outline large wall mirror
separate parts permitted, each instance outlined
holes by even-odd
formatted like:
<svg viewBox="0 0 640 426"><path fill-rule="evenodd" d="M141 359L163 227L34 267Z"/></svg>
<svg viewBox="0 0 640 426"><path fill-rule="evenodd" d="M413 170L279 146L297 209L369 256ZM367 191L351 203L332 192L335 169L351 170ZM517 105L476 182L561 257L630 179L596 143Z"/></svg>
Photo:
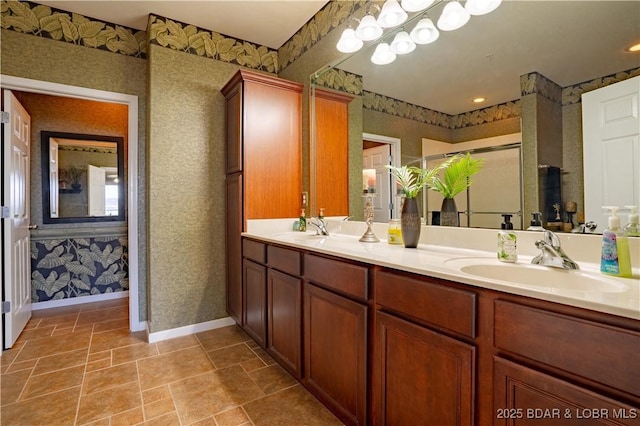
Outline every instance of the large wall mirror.
<svg viewBox="0 0 640 426"><path fill-rule="evenodd" d="M124 138L120 137L41 131L43 215L43 223L111 222L125 220L124 149Z"/></svg>
<svg viewBox="0 0 640 426"><path fill-rule="evenodd" d="M584 176L592 172L582 163L582 124L580 95L598 85L602 86L640 74L640 53L626 50L640 41L640 1L505 1L494 11L486 15L472 17L466 25L456 31L441 31L436 42L417 46L412 53L397 56L395 61L386 65L374 65L370 58L381 41L390 43L400 31L410 32L421 19L430 18L435 24L447 2L436 0L426 11L409 14L409 20L402 26L386 31L380 39L365 43L364 48L354 54L344 54L312 76L311 81L325 87L346 75L362 76L362 132L402 138L402 163L420 163L424 150L424 140L436 140L455 144L521 132L521 154L522 170L521 190L523 198L522 223L527 227L533 211L540 210L545 196L541 189L545 167L552 166L562 169L563 201L576 201L580 212L584 208ZM407 140L408 130L402 128L402 119L421 115L428 118L419 123L425 131L414 141ZM498 115L510 109L518 112L508 129L500 124L508 122L498 118L484 120L485 115ZM379 10L364 6L354 17L358 18L370 12L377 16ZM546 85L541 91L527 93L528 85ZM359 22L351 19L336 31L340 32L350 24L354 29ZM599 232L606 226L604 219L597 217ZM473 103L473 98L484 97L485 103ZM360 159L351 157L355 151L351 150L350 163L359 163ZM351 185L359 184L358 179L350 179ZM439 120L454 125L440 125ZM348 212L357 218L358 212ZM499 222L487 227L499 227Z"/></svg>

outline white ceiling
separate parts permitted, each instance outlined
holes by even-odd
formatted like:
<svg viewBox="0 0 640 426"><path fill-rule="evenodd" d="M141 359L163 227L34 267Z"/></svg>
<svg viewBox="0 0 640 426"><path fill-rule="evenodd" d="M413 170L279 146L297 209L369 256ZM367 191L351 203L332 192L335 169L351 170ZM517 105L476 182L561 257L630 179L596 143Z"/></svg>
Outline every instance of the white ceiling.
<svg viewBox="0 0 640 426"><path fill-rule="evenodd" d="M181 0L167 1L145 0L118 0L114 1L98 0L36 0L36 2L67 11L81 14L85 16L141 30L146 29L149 14L154 14L221 33L233 37L277 49L283 44L326 4L328 0L236 0L232 1L212 0Z"/></svg>
<svg viewBox="0 0 640 426"><path fill-rule="evenodd" d="M374 66L369 60L371 49L361 51L339 67L364 76L364 89L446 113L456 114L520 98L519 76L536 70L563 87L640 66L640 53L629 53L624 50L633 43L640 43L640 0L537 1L505 0L497 10L488 15L473 17L467 25L453 32L442 32L439 40L432 44L418 47L413 53L385 66ZM285 42L325 4L327 0L277 0L227 1L211 0L189 1L122 0L118 1L54 0L36 0L36 2L90 17L138 29L146 29L148 13L155 14L277 49ZM485 104L471 104L470 99L482 95L488 99ZM439 4L428 13L435 21L439 15Z"/></svg>

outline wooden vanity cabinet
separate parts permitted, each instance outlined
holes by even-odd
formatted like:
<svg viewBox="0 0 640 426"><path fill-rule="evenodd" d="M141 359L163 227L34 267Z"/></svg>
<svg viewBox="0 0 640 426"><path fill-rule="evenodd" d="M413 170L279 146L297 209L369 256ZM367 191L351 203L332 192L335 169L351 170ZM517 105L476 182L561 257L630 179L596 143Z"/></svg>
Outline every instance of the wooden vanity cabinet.
<svg viewBox="0 0 640 426"><path fill-rule="evenodd" d="M243 301L243 316L242 327L261 347L265 348L267 339L267 279L266 254L266 245L262 243L246 239L243 239L243 292L244 296Z"/></svg>
<svg viewBox="0 0 640 426"><path fill-rule="evenodd" d="M417 277L387 270L376 270L374 275L376 304L373 365L373 400L375 425L435 424L440 425L474 425L474 407L476 359L476 348L472 341L475 334L475 314L476 296L473 292L447 287L424 277ZM459 339L446 334L461 335Z"/></svg>
<svg viewBox="0 0 640 426"><path fill-rule="evenodd" d="M305 358L303 384L344 422L350 425L367 425L367 364L368 290L368 269L363 266L337 260L306 254L304 258L304 354Z"/></svg>
<svg viewBox="0 0 640 426"><path fill-rule="evenodd" d="M274 246L268 246L269 268L267 274L267 310L268 338L267 350L274 359L284 368L297 379L301 380L302 370L302 299L301 261L302 254L296 251Z"/></svg>
<svg viewBox="0 0 640 426"><path fill-rule="evenodd" d="M301 153L301 118L303 85L263 73L242 69L237 72L221 90L225 98L226 114L226 223L227 255L226 268L227 300L227 312L241 326L245 317L242 311L243 266L241 247L241 233L246 230L246 220L251 219L294 217L299 216L299 201L302 188ZM274 161L264 161L269 158Z"/></svg>

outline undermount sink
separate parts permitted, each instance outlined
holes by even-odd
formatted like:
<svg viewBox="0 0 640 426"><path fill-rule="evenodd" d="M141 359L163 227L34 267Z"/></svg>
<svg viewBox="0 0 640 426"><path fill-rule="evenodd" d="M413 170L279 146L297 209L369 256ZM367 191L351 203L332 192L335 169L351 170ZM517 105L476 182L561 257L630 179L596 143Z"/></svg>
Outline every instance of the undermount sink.
<svg viewBox="0 0 640 426"><path fill-rule="evenodd" d="M463 259L455 259L445 262L449 266L454 267L463 273L478 277L507 282L512 284L540 289L550 292L615 293L627 291L628 287L623 283L603 276L597 273L586 272L581 270L567 270L523 263L501 263L494 259L475 258L467 258Z"/></svg>
<svg viewBox="0 0 640 426"><path fill-rule="evenodd" d="M301 243L310 243L312 244L320 242L331 241L341 241L352 240L356 237L350 235L338 234L323 235L319 235L315 233L307 232L302 232L291 231L283 233L275 234L274 233L273 237L284 239L290 241Z"/></svg>

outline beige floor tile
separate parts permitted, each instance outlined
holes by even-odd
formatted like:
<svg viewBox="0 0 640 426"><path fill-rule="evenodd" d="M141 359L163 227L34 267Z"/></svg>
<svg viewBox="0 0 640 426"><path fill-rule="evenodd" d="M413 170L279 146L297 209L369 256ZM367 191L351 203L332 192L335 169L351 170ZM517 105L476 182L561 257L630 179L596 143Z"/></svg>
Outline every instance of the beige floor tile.
<svg viewBox="0 0 640 426"><path fill-rule="evenodd" d="M330 412L312 396L299 385L292 387L257 400L247 403L243 407L255 426L307 425L308 426L318 426L341 425L342 423Z"/></svg>
<svg viewBox="0 0 640 426"><path fill-rule="evenodd" d="M100 352L103 351L132 345L144 342L146 342L146 335L139 333L132 333L125 329L119 329L98 333L94 333L90 349L90 353Z"/></svg>
<svg viewBox="0 0 640 426"><path fill-rule="evenodd" d="M98 323L106 321L111 321L117 319L123 319L128 318L128 306L117 306L108 308L80 312L77 321L78 325Z"/></svg>
<svg viewBox="0 0 640 426"><path fill-rule="evenodd" d="M16 342L17 343L21 342L49 336L53 335L54 330L56 326L46 326L48 327L34 328L30 329L26 329L21 333Z"/></svg>
<svg viewBox="0 0 640 426"><path fill-rule="evenodd" d="M266 394L270 394L294 385L297 383L295 379L288 374L283 368L276 364L271 366L249 372L249 375L262 390Z"/></svg>
<svg viewBox="0 0 640 426"><path fill-rule="evenodd" d="M141 406L141 400L138 383L134 382L108 389L101 392L97 392L81 396L78 414L78 424L83 424L134 409Z"/></svg>
<svg viewBox="0 0 640 426"><path fill-rule="evenodd" d="M207 353L217 368L224 368L231 365L251 360L256 358L256 354L243 343L236 345L227 347L220 349L207 352Z"/></svg>
<svg viewBox="0 0 640 426"><path fill-rule="evenodd" d="M266 351L259 347L251 349L266 365L273 365L277 363L270 357Z"/></svg>
<svg viewBox="0 0 640 426"><path fill-rule="evenodd" d="M215 417L211 416L212 417L209 417L193 423L188 426L223 426L223 424L216 421Z"/></svg>
<svg viewBox="0 0 640 426"><path fill-rule="evenodd" d="M128 363L95 371L89 372L85 375L82 394L84 396L121 386L125 384L133 382L137 384L138 380L137 367L134 362Z"/></svg>
<svg viewBox="0 0 640 426"><path fill-rule="evenodd" d="M114 366L116 365L158 355L158 352L156 344L140 343L137 344L113 350L112 361Z"/></svg>
<svg viewBox="0 0 640 426"><path fill-rule="evenodd" d="M244 411L241 407L237 407L230 410L220 413L215 416L215 419L218 425L223 426L239 426L244 424L250 421L250 420Z"/></svg>
<svg viewBox="0 0 640 426"><path fill-rule="evenodd" d="M20 397L20 401L27 399L81 385L83 380L84 369L83 365L62 370L58 370L48 373L35 376L33 374L28 380Z"/></svg>
<svg viewBox="0 0 640 426"><path fill-rule="evenodd" d="M76 387L2 407L0 421L0 423L7 426L12 425L53 425L60 426L73 425L75 417L80 390L80 386Z"/></svg>
<svg viewBox="0 0 640 426"><path fill-rule="evenodd" d="M32 359L27 361L19 362L15 362L8 366L7 372L11 373L12 372L28 369L33 369L38 361L38 359Z"/></svg>
<svg viewBox="0 0 640 426"><path fill-rule="evenodd" d="M46 357L39 358L33 373L35 375L42 374L58 370L77 366L86 364L88 349L85 348L74 351L67 352Z"/></svg>
<svg viewBox="0 0 640 426"><path fill-rule="evenodd" d="M110 418L110 426L128 426L138 424L144 422L144 416L143 412L142 407L138 407L115 415Z"/></svg>
<svg viewBox="0 0 640 426"><path fill-rule="evenodd" d="M92 362L105 359L109 359L110 361L112 353L111 350L104 350L106 351L91 353L90 354L89 353L87 362Z"/></svg>
<svg viewBox="0 0 640 426"><path fill-rule="evenodd" d="M199 347L193 347L178 351L172 352L154 357L142 359L137 361L141 387L143 391L149 389L178 380L210 371L214 369L213 365L203 350Z"/></svg>
<svg viewBox="0 0 640 426"><path fill-rule="evenodd" d="M15 372L2 375L0 386L0 391L1 395L0 402L3 406L17 401L27 381L31 374L31 370L22 370Z"/></svg>
<svg viewBox="0 0 640 426"><path fill-rule="evenodd" d="M265 395L238 364L224 369L214 371L174 383L170 385L175 404L182 424L189 424L217 414Z"/></svg>
<svg viewBox="0 0 640 426"><path fill-rule="evenodd" d="M251 341L248 335L237 326L233 324L233 326L224 327L196 334L196 336L204 348L208 351L245 342Z"/></svg>
<svg viewBox="0 0 640 426"><path fill-rule="evenodd" d="M142 395L144 404L148 404L153 402L172 397L169 389L168 385L164 385L159 387L147 390L142 392Z"/></svg>
<svg viewBox="0 0 640 426"><path fill-rule="evenodd" d="M242 362L241 363L241 364L245 371L249 372L267 366L259 357L255 357L255 358Z"/></svg>
<svg viewBox="0 0 640 426"><path fill-rule="evenodd" d="M112 365L111 360L109 359L103 359L101 360L96 361L88 363L87 362L86 368L86 372L93 372L111 367Z"/></svg>
<svg viewBox="0 0 640 426"><path fill-rule="evenodd" d="M128 331L129 326L129 322L127 317L123 318L117 319L102 322L94 324L94 332L100 332L121 329L127 329Z"/></svg>
<svg viewBox="0 0 640 426"><path fill-rule="evenodd" d="M151 420L149 420L141 424L140 426L178 426L181 424L177 414L173 412Z"/></svg>
<svg viewBox="0 0 640 426"><path fill-rule="evenodd" d="M159 400L148 404L144 404L144 411L146 419L151 419L162 416L168 413L177 411L171 398L167 398L165 399Z"/></svg>
<svg viewBox="0 0 640 426"><path fill-rule="evenodd" d="M110 418L104 418L102 419L82 425L83 426L110 426Z"/></svg>
<svg viewBox="0 0 640 426"><path fill-rule="evenodd" d="M166 353L194 346L198 346L199 342L194 335L189 335L181 337L172 339L158 342L157 345L159 353Z"/></svg>
<svg viewBox="0 0 640 426"><path fill-rule="evenodd" d="M62 338L55 336L45 337L27 341L15 360L21 361L48 356L61 353L74 351L80 349L84 349L89 347L91 337L91 333L72 333Z"/></svg>

